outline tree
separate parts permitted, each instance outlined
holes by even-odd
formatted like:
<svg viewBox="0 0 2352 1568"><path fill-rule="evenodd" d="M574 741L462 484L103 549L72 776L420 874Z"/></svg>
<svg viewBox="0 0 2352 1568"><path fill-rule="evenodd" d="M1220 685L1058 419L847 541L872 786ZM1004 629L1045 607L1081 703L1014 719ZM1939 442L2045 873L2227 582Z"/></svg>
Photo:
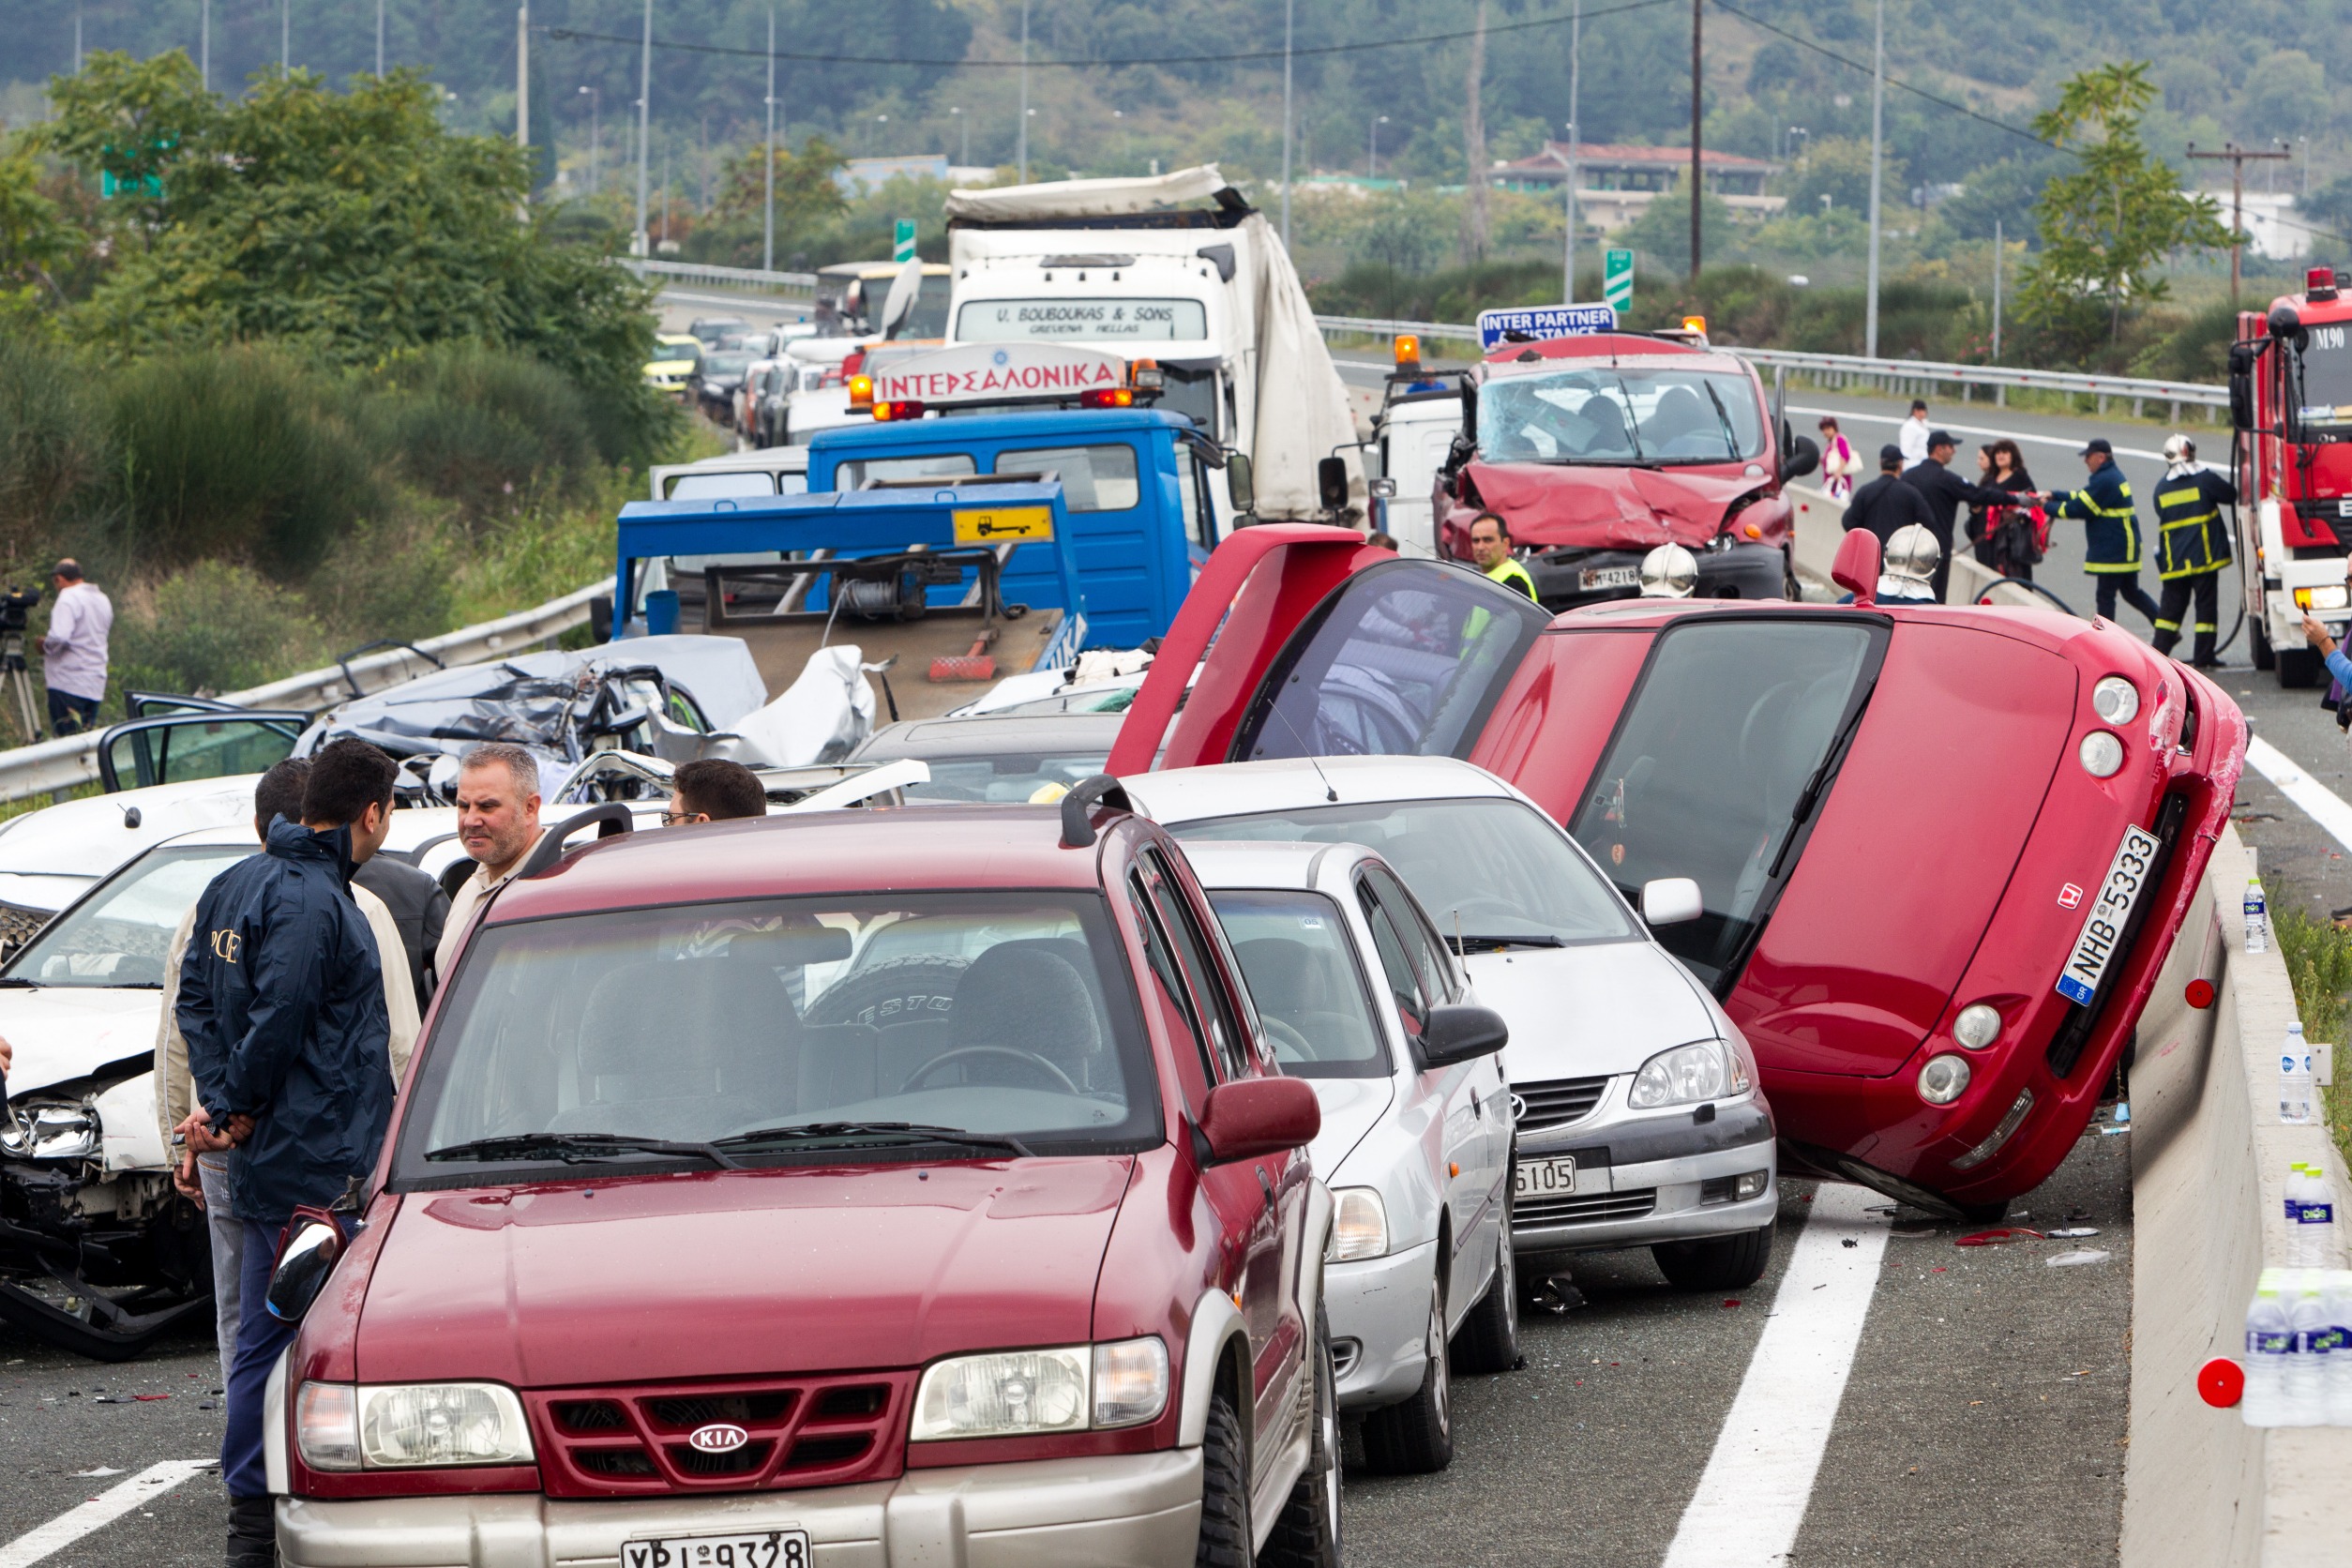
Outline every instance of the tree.
<svg viewBox="0 0 2352 1568"><path fill-rule="evenodd" d="M2087 313L2103 309L2110 342L2120 339L2125 312L2164 296L2168 286L2153 271L2169 254L2184 249L2223 248L2232 243L2210 197L2184 194L2172 169L2149 154L2139 135L2141 113L2157 95L2146 62L2124 62L2083 71L2067 80L2056 106L2035 118L2036 134L2074 153L2078 168L2048 180L2036 205L2042 242L2042 254L2024 275L2021 296L2028 314L2060 339L2080 339Z"/></svg>
<svg viewBox="0 0 2352 1568"><path fill-rule="evenodd" d="M1867 213L1871 173L1871 149L1868 140L1823 135L1805 149L1799 168L1788 178L1788 216L1817 215L1826 210ZM1888 153L1882 164L1882 188L1893 196L1907 189L1907 173L1904 161ZM1823 195L1832 198L1827 209L1821 202Z"/></svg>
<svg viewBox="0 0 2352 1568"><path fill-rule="evenodd" d="M1659 194L1632 224L1611 239L1611 243L1630 247L1647 254L1678 274L1688 270L1690 260L1690 181L1686 171L1671 191ZM1734 238L1730 210L1721 198L1709 191L1703 196L1700 215L1704 253L1721 261L1730 260L1741 248Z"/></svg>
<svg viewBox="0 0 2352 1568"><path fill-rule="evenodd" d="M784 237L815 229L847 212L849 204L836 177L847 167L843 153L820 137L810 137L797 151L782 145L775 151L774 197L779 249L789 249ZM761 221L767 188L762 168L763 143L730 161L722 174L722 192L716 204L719 217Z"/></svg>
<svg viewBox="0 0 2352 1568"><path fill-rule="evenodd" d="M39 168L30 149L20 142L0 145L0 319L29 314L48 298L63 304L66 296L53 273L85 249L87 237L39 187Z"/></svg>

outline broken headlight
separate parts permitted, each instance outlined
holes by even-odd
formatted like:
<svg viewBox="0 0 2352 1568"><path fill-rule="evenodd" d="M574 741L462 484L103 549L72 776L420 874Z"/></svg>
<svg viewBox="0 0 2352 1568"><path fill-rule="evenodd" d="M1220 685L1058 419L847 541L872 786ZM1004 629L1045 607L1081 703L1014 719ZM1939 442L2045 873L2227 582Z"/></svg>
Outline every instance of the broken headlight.
<svg viewBox="0 0 2352 1568"><path fill-rule="evenodd" d="M100 1124L96 1111L83 1105L47 1104L12 1107L6 1121L0 1123L0 1154L28 1159L71 1159L96 1156L100 1150Z"/></svg>

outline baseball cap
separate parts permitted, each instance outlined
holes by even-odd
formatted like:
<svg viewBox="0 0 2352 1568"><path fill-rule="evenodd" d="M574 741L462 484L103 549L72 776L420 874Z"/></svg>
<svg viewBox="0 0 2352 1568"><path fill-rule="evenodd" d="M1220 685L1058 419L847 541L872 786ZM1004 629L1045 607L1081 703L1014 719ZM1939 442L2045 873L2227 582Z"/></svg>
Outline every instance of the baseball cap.
<svg viewBox="0 0 2352 1568"><path fill-rule="evenodd" d="M83 570L73 558L65 558L60 560L53 565L51 575L54 578L62 578L68 581L78 581L83 578Z"/></svg>
<svg viewBox="0 0 2352 1568"><path fill-rule="evenodd" d="M2112 456L2113 450L2111 443L2105 437L2094 437L2088 442L2085 447L2080 450L2079 456L2088 456L2095 453L2104 455Z"/></svg>
<svg viewBox="0 0 2352 1568"><path fill-rule="evenodd" d="M1936 430L1931 431L1927 439L1927 445L1931 449L1938 446L1949 445L1957 446L1957 441L1948 430Z"/></svg>
<svg viewBox="0 0 2352 1568"><path fill-rule="evenodd" d="M1899 463L1903 459L1903 453L1899 445L1888 443L1880 447L1878 457L1881 464Z"/></svg>

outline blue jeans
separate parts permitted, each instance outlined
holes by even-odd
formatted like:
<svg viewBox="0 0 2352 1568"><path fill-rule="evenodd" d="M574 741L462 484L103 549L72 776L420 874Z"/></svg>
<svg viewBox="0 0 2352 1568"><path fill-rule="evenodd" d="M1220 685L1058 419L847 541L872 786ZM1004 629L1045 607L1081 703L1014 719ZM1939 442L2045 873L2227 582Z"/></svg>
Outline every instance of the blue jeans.
<svg viewBox="0 0 2352 1568"><path fill-rule="evenodd" d="M45 694L53 735L61 736L84 731L96 723L99 706L98 700L49 688Z"/></svg>
<svg viewBox="0 0 2352 1568"><path fill-rule="evenodd" d="M239 1318L227 1396L226 1423L220 1458L224 1485L231 1498L262 1498L268 1494L264 1455L265 1385L276 1361L294 1336L299 1325L276 1319L267 1310L265 1297L283 1226L242 1220L244 1232L239 1274Z"/></svg>

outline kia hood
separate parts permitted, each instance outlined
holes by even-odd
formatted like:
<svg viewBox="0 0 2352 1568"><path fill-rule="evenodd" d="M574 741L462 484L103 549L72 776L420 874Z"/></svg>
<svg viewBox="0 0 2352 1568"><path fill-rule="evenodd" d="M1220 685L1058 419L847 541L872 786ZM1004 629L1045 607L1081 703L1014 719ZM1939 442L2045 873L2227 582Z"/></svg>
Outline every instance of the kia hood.
<svg viewBox="0 0 2352 1568"><path fill-rule="evenodd" d="M1507 1075L1514 1084L1636 1072L1650 1056L1672 1047L1721 1036L1713 1014L1686 971L1666 953L1650 942L1636 941L1472 954L1466 960L1480 1003L1502 1014L1511 1031L1503 1060Z"/></svg>
<svg viewBox="0 0 2352 1568"><path fill-rule="evenodd" d="M1509 517L1515 542L1541 550L1559 547L1645 550L1670 541L1696 550L1716 536L1735 501L1765 487L1766 477L1715 470L1732 465L1661 468L1473 461L1467 472L1484 506Z"/></svg>
<svg viewBox="0 0 2352 1568"><path fill-rule="evenodd" d="M478 1378L535 1389L616 1382L911 1367L947 1354L1004 1346L1074 1344L1090 1340L1096 1276L1135 1161L1109 1155L983 1163L912 1162L878 1168L794 1168L626 1178L618 1168L556 1184L412 1193L403 1197L368 1285L355 1350L360 1381Z"/></svg>
<svg viewBox="0 0 2352 1568"><path fill-rule="evenodd" d="M137 1059L152 1060L160 1009L160 991L153 989L62 987L0 989L0 1033L14 1048L13 1063L5 1077L9 1097L88 1077L103 1065Z"/></svg>

